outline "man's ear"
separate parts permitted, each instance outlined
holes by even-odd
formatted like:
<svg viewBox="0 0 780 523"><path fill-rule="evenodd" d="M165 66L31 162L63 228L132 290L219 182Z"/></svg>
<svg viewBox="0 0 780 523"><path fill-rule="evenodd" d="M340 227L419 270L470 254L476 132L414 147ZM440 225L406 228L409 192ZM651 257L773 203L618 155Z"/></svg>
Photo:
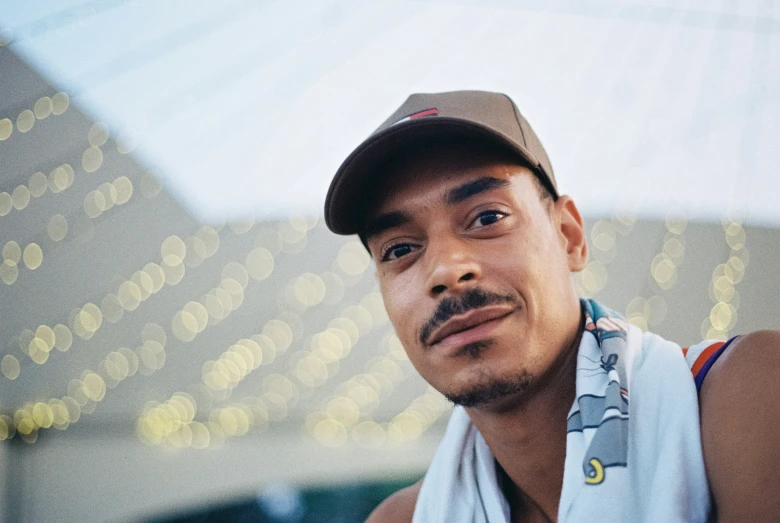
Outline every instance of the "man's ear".
<svg viewBox="0 0 780 523"><path fill-rule="evenodd" d="M584 269L587 263L588 253L587 240L584 226L582 218L573 200L568 196L562 195L553 204L558 218L557 223L562 244L566 251L570 270L573 272L578 272Z"/></svg>

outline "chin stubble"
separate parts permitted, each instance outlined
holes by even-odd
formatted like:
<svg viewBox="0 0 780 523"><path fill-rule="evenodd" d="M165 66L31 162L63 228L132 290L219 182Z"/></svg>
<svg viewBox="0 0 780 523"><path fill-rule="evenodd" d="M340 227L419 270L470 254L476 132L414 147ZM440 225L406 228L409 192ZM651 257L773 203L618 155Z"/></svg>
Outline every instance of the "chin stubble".
<svg viewBox="0 0 780 523"><path fill-rule="evenodd" d="M510 396L524 396L532 387L535 381L534 376L525 371L519 375L511 377L486 376L481 382L466 389L455 393L444 393L445 397L456 405L467 407L474 407L485 406Z"/></svg>

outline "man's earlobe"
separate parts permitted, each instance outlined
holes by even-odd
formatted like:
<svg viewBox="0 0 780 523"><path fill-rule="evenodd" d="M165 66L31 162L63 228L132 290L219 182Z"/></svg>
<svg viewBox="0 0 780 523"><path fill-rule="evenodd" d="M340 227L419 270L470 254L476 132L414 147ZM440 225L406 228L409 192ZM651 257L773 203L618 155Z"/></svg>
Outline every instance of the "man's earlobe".
<svg viewBox="0 0 780 523"><path fill-rule="evenodd" d="M583 270L587 264L588 252L587 239L584 224L581 216L573 200L568 196L562 195L554 204L558 212L560 227L560 233L564 241L570 270L576 272Z"/></svg>

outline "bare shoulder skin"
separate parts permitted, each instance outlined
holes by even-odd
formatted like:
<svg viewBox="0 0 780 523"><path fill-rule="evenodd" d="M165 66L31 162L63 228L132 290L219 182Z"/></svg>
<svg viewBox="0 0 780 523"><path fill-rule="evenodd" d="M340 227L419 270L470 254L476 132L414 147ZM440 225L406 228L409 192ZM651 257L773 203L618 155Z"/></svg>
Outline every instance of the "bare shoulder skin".
<svg viewBox="0 0 780 523"><path fill-rule="evenodd" d="M371 514L365 523L410 523L412 518L419 493L422 483L422 479L420 481L395 493L382 502Z"/></svg>
<svg viewBox="0 0 780 523"><path fill-rule="evenodd" d="M780 331L758 331L741 338L720 357L708 374L702 388L700 401L703 448L707 473L713 495L719 522L760 521L780 521L780 503L776 494L780 491Z"/></svg>

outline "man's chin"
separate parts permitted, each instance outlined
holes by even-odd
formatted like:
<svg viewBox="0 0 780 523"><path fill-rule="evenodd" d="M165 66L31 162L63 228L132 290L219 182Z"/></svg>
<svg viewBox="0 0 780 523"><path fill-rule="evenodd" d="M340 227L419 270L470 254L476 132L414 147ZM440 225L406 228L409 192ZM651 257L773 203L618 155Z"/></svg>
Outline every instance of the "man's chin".
<svg viewBox="0 0 780 523"><path fill-rule="evenodd" d="M445 397L456 405L475 408L499 406L507 401L522 400L533 386L535 379L531 374L525 372L515 377L495 377L453 393L444 393Z"/></svg>

